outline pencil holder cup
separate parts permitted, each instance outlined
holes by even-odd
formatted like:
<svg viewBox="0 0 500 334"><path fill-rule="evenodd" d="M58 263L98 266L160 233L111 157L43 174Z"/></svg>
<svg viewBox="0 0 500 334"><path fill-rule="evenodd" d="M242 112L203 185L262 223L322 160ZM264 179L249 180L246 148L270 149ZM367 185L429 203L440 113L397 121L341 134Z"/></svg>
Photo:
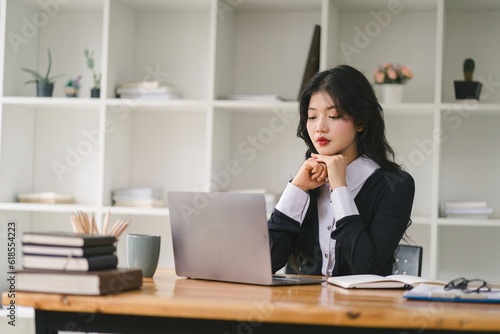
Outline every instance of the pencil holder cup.
<svg viewBox="0 0 500 334"><path fill-rule="evenodd" d="M153 277L157 269L161 245L161 235L135 234L128 234L126 237L126 244L127 266L130 268L138 268L142 270L143 276L149 278Z"/></svg>

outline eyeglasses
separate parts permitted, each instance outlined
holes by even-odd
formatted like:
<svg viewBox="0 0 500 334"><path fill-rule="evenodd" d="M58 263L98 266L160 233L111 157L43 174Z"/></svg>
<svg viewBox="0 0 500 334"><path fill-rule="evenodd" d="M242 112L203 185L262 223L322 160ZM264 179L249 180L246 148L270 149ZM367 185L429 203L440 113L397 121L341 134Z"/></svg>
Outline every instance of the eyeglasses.
<svg viewBox="0 0 500 334"><path fill-rule="evenodd" d="M481 279L468 279L461 277L453 280L448 283L444 288L444 290L448 290L457 289L461 290L465 293L471 293L490 292L491 288L489 284L485 281Z"/></svg>

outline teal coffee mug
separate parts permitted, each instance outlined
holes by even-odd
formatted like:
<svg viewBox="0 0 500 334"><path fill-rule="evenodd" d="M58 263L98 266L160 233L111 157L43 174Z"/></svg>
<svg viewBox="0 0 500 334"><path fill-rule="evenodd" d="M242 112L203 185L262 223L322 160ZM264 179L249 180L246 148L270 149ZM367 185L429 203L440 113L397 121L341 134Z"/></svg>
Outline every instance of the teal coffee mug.
<svg viewBox="0 0 500 334"><path fill-rule="evenodd" d="M137 268L141 269L144 277L153 277L157 269L160 251L161 239L161 235L137 234L128 234L126 238L126 244L127 266L130 268Z"/></svg>

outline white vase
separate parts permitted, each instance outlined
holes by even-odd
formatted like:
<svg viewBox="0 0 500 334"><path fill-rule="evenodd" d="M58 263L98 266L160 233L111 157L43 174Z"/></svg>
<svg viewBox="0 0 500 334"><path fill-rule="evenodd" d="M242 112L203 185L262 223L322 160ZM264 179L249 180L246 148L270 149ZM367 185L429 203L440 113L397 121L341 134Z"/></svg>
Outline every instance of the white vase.
<svg viewBox="0 0 500 334"><path fill-rule="evenodd" d="M382 84L381 87L381 102L384 103L400 103L402 102L403 94L403 88L404 88L402 84Z"/></svg>

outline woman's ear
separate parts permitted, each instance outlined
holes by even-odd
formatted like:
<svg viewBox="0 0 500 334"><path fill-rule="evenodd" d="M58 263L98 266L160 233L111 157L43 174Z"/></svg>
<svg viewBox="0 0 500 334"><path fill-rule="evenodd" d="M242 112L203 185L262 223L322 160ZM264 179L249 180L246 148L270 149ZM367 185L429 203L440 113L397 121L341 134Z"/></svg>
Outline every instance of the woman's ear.
<svg viewBox="0 0 500 334"><path fill-rule="evenodd" d="M364 124L360 123L359 123L357 127L357 132L362 132L364 129Z"/></svg>

